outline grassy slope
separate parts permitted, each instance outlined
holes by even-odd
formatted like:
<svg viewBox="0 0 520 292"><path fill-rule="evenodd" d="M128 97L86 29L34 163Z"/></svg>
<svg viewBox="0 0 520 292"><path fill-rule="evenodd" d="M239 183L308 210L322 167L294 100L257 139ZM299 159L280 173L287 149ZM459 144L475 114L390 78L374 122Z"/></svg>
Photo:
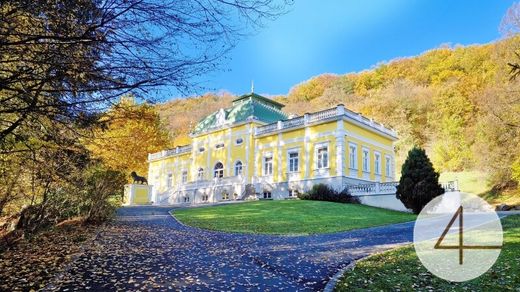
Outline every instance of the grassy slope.
<svg viewBox="0 0 520 292"><path fill-rule="evenodd" d="M327 233L408 221L414 220L416 215L359 205L312 201L289 200L287 201L259 201L210 207L176 210L174 212L175 217L186 224L208 229L232 232L276 234L304 234Z"/></svg>
<svg viewBox="0 0 520 292"><path fill-rule="evenodd" d="M479 195L492 205L497 205L503 203L511 205L520 205L520 189L497 192L492 192L487 183L486 173L475 171L464 171L462 172L445 172L440 174L440 181L447 181L458 180L460 190L463 192L473 193Z"/></svg>
<svg viewBox="0 0 520 292"><path fill-rule="evenodd" d="M520 285L520 215L503 218L504 236L504 246L497 262L487 273L471 281L460 283L452 283L441 279L434 276L423 267L416 255L413 246L404 247L370 257L359 262L353 271L346 273L336 287L336 291L366 291L395 290L409 291L413 290L438 291L464 290L471 291L489 291L501 288L501 290L510 290L519 289Z"/></svg>
<svg viewBox="0 0 520 292"><path fill-rule="evenodd" d="M441 173L439 180L441 182L457 180L458 181L460 190L464 192L476 194L480 194L485 192L489 190L489 186L487 184L487 178L486 173L477 171L465 171L461 172L445 172Z"/></svg>

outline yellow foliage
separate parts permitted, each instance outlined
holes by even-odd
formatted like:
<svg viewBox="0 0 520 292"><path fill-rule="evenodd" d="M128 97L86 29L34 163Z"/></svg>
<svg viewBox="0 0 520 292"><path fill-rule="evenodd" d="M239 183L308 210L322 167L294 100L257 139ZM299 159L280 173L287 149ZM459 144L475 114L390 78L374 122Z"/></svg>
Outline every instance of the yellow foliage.
<svg viewBox="0 0 520 292"><path fill-rule="evenodd" d="M95 138L88 142L88 147L92 152L93 156L102 160L104 164L110 168L121 171L129 175L131 171L135 171L139 174L143 175L147 173L147 159L148 153L156 152L167 148L171 146L167 134L161 127L159 116L155 108L147 104L135 104L132 99L123 99L120 103L115 106L106 113L101 120L105 126L98 128L95 132Z"/></svg>

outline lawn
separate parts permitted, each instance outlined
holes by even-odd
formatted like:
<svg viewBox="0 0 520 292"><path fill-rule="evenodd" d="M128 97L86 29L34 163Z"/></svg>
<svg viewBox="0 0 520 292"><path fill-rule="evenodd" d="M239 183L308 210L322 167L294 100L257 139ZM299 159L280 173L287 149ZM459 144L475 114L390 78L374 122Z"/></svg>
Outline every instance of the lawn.
<svg viewBox="0 0 520 292"><path fill-rule="evenodd" d="M487 181L487 175L485 172L473 171L464 171L460 172L444 172L440 174L439 181L443 182L448 181L458 180L459 188L462 192L477 194L491 204L496 205L504 203L511 205L520 205L520 188L512 190L506 190L497 192L491 191Z"/></svg>
<svg viewBox="0 0 520 292"><path fill-rule="evenodd" d="M174 210L173 215L182 222L189 225L207 229L231 232L274 234L306 234L329 233L415 220L416 216L412 214L382 209L356 204L346 204L316 201L292 200L285 201L258 201L235 204Z"/></svg>
<svg viewBox="0 0 520 292"><path fill-rule="evenodd" d="M489 190L490 188L487 181L487 175L485 172L473 171L463 171L459 172L444 172L440 174L439 181L444 182L457 180L458 182L460 191L470 193L477 194L477 195L485 192Z"/></svg>
<svg viewBox="0 0 520 292"><path fill-rule="evenodd" d="M423 267L416 255L413 246L408 246L372 256L364 260L358 262L354 270L346 273L336 286L336 291L370 291L393 290L409 291L413 290L430 291L471 291L518 290L520 286L520 215L506 217L502 222L504 229L504 245L496 263L488 272L477 278L470 281L459 283L446 281L434 276Z"/></svg>

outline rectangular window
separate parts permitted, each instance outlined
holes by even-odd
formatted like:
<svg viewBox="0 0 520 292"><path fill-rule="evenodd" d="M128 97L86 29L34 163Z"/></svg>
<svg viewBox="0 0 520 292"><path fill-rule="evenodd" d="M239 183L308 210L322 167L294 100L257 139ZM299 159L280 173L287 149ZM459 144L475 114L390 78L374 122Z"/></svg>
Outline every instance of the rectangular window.
<svg viewBox="0 0 520 292"><path fill-rule="evenodd" d="M380 166L381 162L381 158L379 153L375 152L374 155L374 170L375 174L381 175L381 168Z"/></svg>
<svg viewBox="0 0 520 292"><path fill-rule="evenodd" d="M266 157L264 157L264 176L269 176L273 174L273 158L270 156Z"/></svg>
<svg viewBox="0 0 520 292"><path fill-rule="evenodd" d="M387 177L391 177L391 157L387 156L385 158L385 163L386 163L385 167L386 171L386 175Z"/></svg>
<svg viewBox="0 0 520 292"><path fill-rule="evenodd" d="M357 169L357 146L352 144L350 144L349 147L349 158L350 168L353 169Z"/></svg>
<svg viewBox="0 0 520 292"><path fill-rule="evenodd" d="M202 195L202 200L203 202L207 202L209 198L209 196L207 195Z"/></svg>
<svg viewBox="0 0 520 292"><path fill-rule="evenodd" d="M289 172L298 172L299 168L299 153L297 152L289 152Z"/></svg>
<svg viewBox="0 0 520 292"><path fill-rule="evenodd" d="M173 183L173 174L171 173L170 172L167 176L167 180L166 184L167 188L171 188Z"/></svg>
<svg viewBox="0 0 520 292"><path fill-rule="evenodd" d="M298 192L299 194L298 190L294 189L289 189L289 197L293 198L298 196Z"/></svg>
<svg viewBox="0 0 520 292"><path fill-rule="evenodd" d="M185 169L183 172L182 170L182 183L186 183L188 179L188 173Z"/></svg>
<svg viewBox="0 0 520 292"><path fill-rule="evenodd" d="M229 194L227 193L223 193L222 196L222 200L229 200Z"/></svg>
<svg viewBox="0 0 520 292"><path fill-rule="evenodd" d="M317 149L316 153L317 155L316 160L317 158L317 169L328 168L329 164L328 157L328 146L326 145L322 146L318 146Z"/></svg>
<svg viewBox="0 0 520 292"><path fill-rule="evenodd" d="M272 197L272 196L271 192L267 191L264 191L263 194L263 198L266 199L271 199Z"/></svg>
<svg viewBox="0 0 520 292"><path fill-rule="evenodd" d="M370 171L369 164L369 150L367 149L363 149L363 154L362 158L363 162L363 170L364 172L368 172Z"/></svg>

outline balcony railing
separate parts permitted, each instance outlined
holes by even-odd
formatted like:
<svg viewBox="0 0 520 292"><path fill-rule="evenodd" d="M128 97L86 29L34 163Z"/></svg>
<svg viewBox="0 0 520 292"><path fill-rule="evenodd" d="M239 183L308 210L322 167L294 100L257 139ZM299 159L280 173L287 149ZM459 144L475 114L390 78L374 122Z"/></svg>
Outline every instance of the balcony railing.
<svg viewBox="0 0 520 292"><path fill-rule="evenodd" d="M310 123L327 119L337 116L341 113L337 110L339 108L331 108L333 109L329 109L317 112L310 114L309 115L308 119Z"/></svg>
<svg viewBox="0 0 520 292"><path fill-rule="evenodd" d="M280 121L262 126L256 128L255 135L261 135L274 132L280 130L296 127L337 117L346 116L360 123L376 129L381 132L395 137L397 134L394 130L386 128L382 124L378 123L359 114L344 108L344 106L340 105L337 107L309 114L291 119Z"/></svg>
<svg viewBox="0 0 520 292"><path fill-rule="evenodd" d="M261 135L267 133L276 131L278 128L278 127L277 123L274 123L266 125L256 128L256 135Z"/></svg>
<svg viewBox="0 0 520 292"><path fill-rule="evenodd" d="M347 185L345 186L352 195L367 195L388 194L393 194L396 192L399 182L388 182L382 183L376 182L372 183L353 185ZM443 189L447 192L454 191L458 191L458 185L457 181L449 181L447 182L441 182L440 184Z"/></svg>
<svg viewBox="0 0 520 292"><path fill-rule="evenodd" d="M244 183L244 177L240 175L238 176L231 176L219 178L215 178L202 180L198 180L185 183L179 187L185 189L202 188L218 186L221 186L233 184L240 184Z"/></svg>
<svg viewBox="0 0 520 292"><path fill-rule="evenodd" d="M291 119L283 121L282 122L283 129L288 128L296 127L304 125L304 120L305 122L304 116L300 116L302 117L298 117Z"/></svg>
<svg viewBox="0 0 520 292"><path fill-rule="evenodd" d="M153 160L162 158L175 155L177 154L181 154L191 152L192 148L192 145L186 145L182 146L179 146L175 148L161 151L160 152L152 153L148 154L148 160Z"/></svg>

